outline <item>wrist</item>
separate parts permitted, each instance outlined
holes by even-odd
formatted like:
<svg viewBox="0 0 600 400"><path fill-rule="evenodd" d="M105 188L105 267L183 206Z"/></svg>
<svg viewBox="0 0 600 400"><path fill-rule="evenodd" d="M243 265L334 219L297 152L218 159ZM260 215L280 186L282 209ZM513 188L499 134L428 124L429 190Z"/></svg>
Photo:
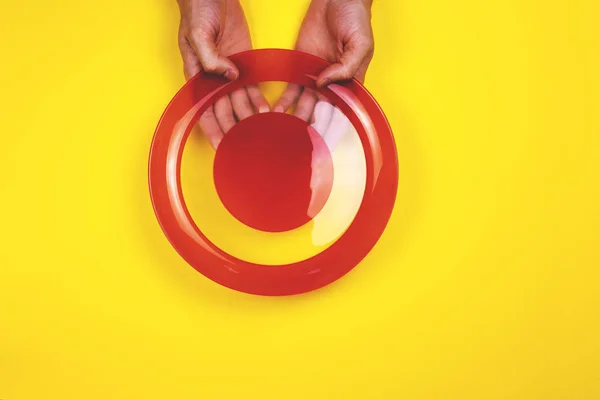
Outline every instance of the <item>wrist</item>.
<svg viewBox="0 0 600 400"><path fill-rule="evenodd" d="M196 5L217 4L226 4L239 3L239 0L176 0L177 2L180 6L187 3L195 3Z"/></svg>
<svg viewBox="0 0 600 400"><path fill-rule="evenodd" d="M358 3L370 8L372 6L373 0L312 0L310 5L322 6L326 6L329 4L333 2L342 3Z"/></svg>

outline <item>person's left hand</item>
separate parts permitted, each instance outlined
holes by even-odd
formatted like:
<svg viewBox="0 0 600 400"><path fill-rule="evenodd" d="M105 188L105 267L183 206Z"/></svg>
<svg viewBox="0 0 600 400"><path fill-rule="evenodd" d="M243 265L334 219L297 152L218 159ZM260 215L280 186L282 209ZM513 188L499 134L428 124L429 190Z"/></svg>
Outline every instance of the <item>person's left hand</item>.
<svg viewBox="0 0 600 400"><path fill-rule="evenodd" d="M317 87L322 88L331 83L355 78L364 83L366 72L374 53L374 43L371 22L371 0L312 0L299 32L295 48L300 51L317 56L332 63L328 68L321 72L316 81ZM277 112L285 112L295 105L294 115L310 123L314 121L314 112L317 101L321 100L314 91L294 84L289 84L273 109Z"/></svg>

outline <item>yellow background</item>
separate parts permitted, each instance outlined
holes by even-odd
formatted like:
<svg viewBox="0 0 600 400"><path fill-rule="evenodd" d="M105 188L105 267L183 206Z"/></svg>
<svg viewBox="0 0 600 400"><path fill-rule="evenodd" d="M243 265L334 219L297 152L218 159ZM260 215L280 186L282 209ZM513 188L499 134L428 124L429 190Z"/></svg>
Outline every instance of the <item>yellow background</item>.
<svg viewBox="0 0 600 400"><path fill-rule="evenodd" d="M163 109L184 81L176 43L178 16L175 0L2 1L0 16L0 113L2 149L0 160L0 399L525 399L599 399L600 217L600 52L599 3L594 0L549 1L533 0L374 0L375 57L366 84L381 104L394 128L400 157L401 179L397 206L387 232L370 256L347 277L316 293L288 298L253 297L227 290L202 277L177 256L157 226L148 197L146 171L149 142ZM245 5L256 47L291 47L307 1L245 0Z"/></svg>

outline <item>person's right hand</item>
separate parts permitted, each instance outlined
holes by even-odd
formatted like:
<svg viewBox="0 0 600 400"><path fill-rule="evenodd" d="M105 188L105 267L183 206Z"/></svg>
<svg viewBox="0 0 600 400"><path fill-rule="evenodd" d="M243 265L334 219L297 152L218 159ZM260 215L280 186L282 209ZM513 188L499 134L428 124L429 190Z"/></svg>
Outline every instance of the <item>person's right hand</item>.
<svg viewBox="0 0 600 400"><path fill-rule="evenodd" d="M235 80L239 75L238 68L226 57L252 48L251 38L245 16L238 0L178 0L181 16L179 35L179 46L184 65L184 75L188 80L197 74L203 72L221 75L230 80ZM219 99L200 117L199 125L215 149L223 137L233 126L237 122L257 112L268 112L271 108L256 84L235 91Z"/></svg>

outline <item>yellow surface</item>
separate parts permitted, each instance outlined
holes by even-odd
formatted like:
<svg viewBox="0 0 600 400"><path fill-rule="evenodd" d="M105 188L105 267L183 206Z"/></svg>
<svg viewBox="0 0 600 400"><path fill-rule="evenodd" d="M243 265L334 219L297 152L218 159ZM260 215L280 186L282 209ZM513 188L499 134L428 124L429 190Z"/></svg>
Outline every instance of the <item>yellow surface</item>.
<svg viewBox="0 0 600 400"><path fill-rule="evenodd" d="M225 289L200 276L174 253L153 217L146 184L147 153L153 129L167 103L184 81L176 43L178 16L175 1L2 1L0 16L0 80L2 137L0 219L0 400L98 399L598 399L600 279L600 80L600 6L596 0L549 1L523 0L486 1L374 0L375 57L366 83L388 115L397 137L401 170L399 201L388 230L372 254L346 278L317 293L289 298L252 297ZM245 0L256 47L290 47L307 1Z"/></svg>

